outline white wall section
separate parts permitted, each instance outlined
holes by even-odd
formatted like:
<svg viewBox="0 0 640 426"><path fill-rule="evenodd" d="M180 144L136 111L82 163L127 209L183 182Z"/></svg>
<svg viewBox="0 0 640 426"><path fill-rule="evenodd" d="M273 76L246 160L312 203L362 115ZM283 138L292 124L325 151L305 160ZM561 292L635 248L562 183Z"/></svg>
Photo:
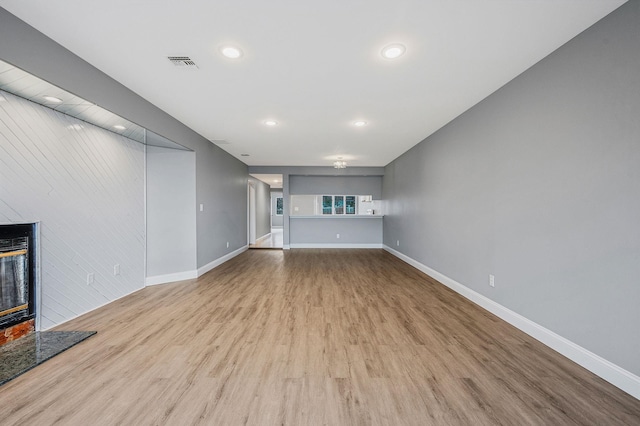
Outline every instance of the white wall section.
<svg viewBox="0 0 640 426"><path fill-rule="evenodd" d="M196 208L196 185L195 152L147 146L146 154L147 200L147 284L174 281L181 279L195 278L197 267Z"/></svg>
<svg viewBox="0 0 640 426"><path fill-rule="evenodd" d="M40 222L41 272L41 328L46 329L66 321L139 289L144 286L144 145L4 92L0 92L0 223ZM88 273L94 273L94 283L87 285ZM120 265L120 275L114 275L114 265Z"/></svg>

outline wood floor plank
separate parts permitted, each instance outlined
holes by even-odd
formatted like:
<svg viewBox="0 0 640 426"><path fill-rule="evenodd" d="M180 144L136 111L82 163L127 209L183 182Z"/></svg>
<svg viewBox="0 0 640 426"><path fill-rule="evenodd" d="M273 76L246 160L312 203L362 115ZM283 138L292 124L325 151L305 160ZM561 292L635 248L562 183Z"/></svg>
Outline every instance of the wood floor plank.
<svg viewBox="0 0 640 426"><path fill-rule="evenodd" d="M199 279L146 288L58 327L62 330L98 330L98 334L1 387L0 424L138 425L525 425L640 424L640 402L597 377L386 252L379 250L251 250L225 263Z"/></svg>

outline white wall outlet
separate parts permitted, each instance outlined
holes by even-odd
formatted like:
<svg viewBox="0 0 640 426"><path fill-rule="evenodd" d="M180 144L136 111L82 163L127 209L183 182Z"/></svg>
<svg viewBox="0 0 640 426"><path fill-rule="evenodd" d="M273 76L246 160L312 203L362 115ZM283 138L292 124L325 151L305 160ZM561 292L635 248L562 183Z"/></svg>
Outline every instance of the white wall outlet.
<svg viewBox="0 0 640 426"><path fill-rule="evenodd" d="M299 211L299 207L297 206L295 206L294 209L294 211L297 211L295 212Z"/></svg>
<svg viewBox="0 0 640 426"><path fill-rule="evenodd" d="M338 232L336 235L337 240L338 239L340 238L340 234Z"/></svg>
<svg viewBox="0 0 640 426"><path fill-rule="evenodd" d="M87 285L93 284L94 282L94 273L88 273L87 276Z"/></svg>
<svg viewBox="0 0 640 426"><path fill-rule="evenodd" d="M401 241L397 240L396 245L399 246L400 246L400 242Z"/></svg>
<svg viewBox="0 0 640 426"><path fill-rule="evenodd" d="M201 204L200 203L199 208L201 212L204 211L204 206L205 205Z"/></svg>
<svg viewBox="0 0 640 426"><path fill-rule="evenodd" d="M489 275L489 284L491 287L495 287L495 279L494 275L490 274Z"/></svg>
<svg viewBox="0 0 640 426"><path fill-rule="evenodd" d="M229 248L230 244L227 240L226 245L226 247Z"/></svg>
<svg viewBox="0 0 640 426"><path fill-rule="evenodd" d="M114 276L116 276L120 275L120 264L116 264L115 266L114 264L114 268L113 270Z"/></svg>

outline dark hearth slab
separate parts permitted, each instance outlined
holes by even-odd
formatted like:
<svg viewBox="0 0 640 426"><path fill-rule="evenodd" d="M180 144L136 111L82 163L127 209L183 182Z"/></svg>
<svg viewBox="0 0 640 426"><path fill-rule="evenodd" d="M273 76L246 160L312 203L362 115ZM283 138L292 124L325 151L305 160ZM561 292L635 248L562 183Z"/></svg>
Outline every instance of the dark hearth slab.
<svg viewBox="0 0 640 426"><path fill-rule="evenodd" d="M95 334L95 331L46 331L44 332L34 332L27 336L0 346L0 385L5 383L33 368Z"/></svg>

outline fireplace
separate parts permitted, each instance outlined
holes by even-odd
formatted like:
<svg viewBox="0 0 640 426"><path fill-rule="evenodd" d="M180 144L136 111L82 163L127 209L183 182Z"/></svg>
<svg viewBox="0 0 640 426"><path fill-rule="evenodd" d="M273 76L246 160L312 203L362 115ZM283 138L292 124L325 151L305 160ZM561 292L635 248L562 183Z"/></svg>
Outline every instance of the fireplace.
<svg viewBox="0 0 640 426"><path fill-rule="evenodd" d="M36 311L35 283L36 279L36 263L35 224L13 224L9 225L0 225L0 344L13 340L34 330Z"/></svg>

